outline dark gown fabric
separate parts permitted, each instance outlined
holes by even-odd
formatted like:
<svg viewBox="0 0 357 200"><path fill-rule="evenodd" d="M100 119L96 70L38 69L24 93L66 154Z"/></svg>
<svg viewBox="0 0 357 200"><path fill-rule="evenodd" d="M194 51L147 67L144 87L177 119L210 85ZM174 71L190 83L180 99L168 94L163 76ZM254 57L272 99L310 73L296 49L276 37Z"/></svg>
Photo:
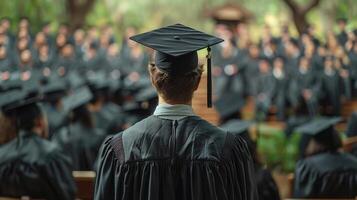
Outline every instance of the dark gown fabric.
<svg viewBox="0 0 357 200"><path fill-rule="evenodd" d="M74 170L84 171L89 170L94 170L95 161L96 161L99 150L101 144L105 138L104 133L100 129L92 128L87 128L79 123L71 124L68 129L62 129L55 137L54 141L58 143L71 158L73 163Z"/></svg>
<svg viewBox="0 0 357 200"><path fill-rule="evenodd" d="M259 166L257 166L255 172L256 179L257 185L258 190L259 200L280 200L280 198L278 188L269 170L263 168Z"/></svg>
<svg viewBox="0 0 357 200"><path fill-rule="evenodd" d="M0 196L14 197L27 196L34 198L61 200L74 199L76 188L72 175L72 167L70 163L70 159L64 155L56 145L40 137L33 133L20 132L18 137L8 143L4 144L0 147Z"/></svg>
<svg viewBox="0 0 357 200"><path fill-rule="evenodd" d="M302 160L297 163L295 174L294 193L294 197L299 198L354 198L357 194L357 159L350 154L334 152L328 152L326 153L322 153Z"/></svg>
<svg viewBox="0 0 357 200"><path fill-rule="evenodd" d="M310 70L305 73L298 72L298 74L290 81L292 81L290 85L289 86L289 102L291 102L293 106L297 108L297 112L300 113L307 113L311 116L315 116L317 112L318 106L318 102L317 100L321 85L320 81L316 73L315 73L311 70ZM310 90L312 94L312 96L310 99L306 100L302 97L302 94L304 90Z"/></svg>
<svg viewBox="0 0 357 200"><path fill-rule="evenodd" d="M326 106L331 106L332 110L332 111L327 112L325 114L335 115L339 115L340 114L341 106L341 102L340 98L342 94L342 80L336 70L333 74L329 75L325 73L322 73L321 78L321 89L320 93L321 93L320 97L322 101L322 104Z"/></svg>
<svg viewBox="0 0 357 200"><path fill-rule="evenodd" d="M97 177L95 187L95 200L125 199L136 200L140 199L151 200L181 200L190 199L194 200L227 199L257 200L257 196L255 187L253 162L246 144L242 138L236 137L213 126L198 117L188 117L178 120L171 120L161 119L155 116L150 116L124 131L107 139L102 146L99 156L99 165L97 169Z"/></svg>
<svg viewBox="0 0 357 200"><path fill-rule="evenodd" d="M274 94L274 90L276 87L276 83L273 75L269 72L270 73L264 74L260 73L256 81L257 86L256 87L257 98L256 99L256 114L257 119L261 120L265 119L269 111L269 109L272 103L272 99Z"/></svg>

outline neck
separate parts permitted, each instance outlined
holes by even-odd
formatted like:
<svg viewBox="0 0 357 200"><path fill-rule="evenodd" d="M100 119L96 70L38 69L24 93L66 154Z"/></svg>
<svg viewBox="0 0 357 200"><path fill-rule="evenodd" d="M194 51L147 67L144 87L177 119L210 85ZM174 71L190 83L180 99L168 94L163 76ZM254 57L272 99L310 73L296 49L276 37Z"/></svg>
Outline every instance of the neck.
<svg viewBox="0 0 357 200"><path fill-rule="evenodd" d="M167 100L166 100L159 95L159 104L167 104L174 105L181 104L188 105L192 106L192 99L191 99L188 101L187 102L183 101Z"/></svg>
<svg viewBox="0 0 357 200"><path fill-rule="evenodd" d="M44 137L42 133L42 132L41 128L37 127L35 127L30 131L33 133L41 137Z"/></svg>

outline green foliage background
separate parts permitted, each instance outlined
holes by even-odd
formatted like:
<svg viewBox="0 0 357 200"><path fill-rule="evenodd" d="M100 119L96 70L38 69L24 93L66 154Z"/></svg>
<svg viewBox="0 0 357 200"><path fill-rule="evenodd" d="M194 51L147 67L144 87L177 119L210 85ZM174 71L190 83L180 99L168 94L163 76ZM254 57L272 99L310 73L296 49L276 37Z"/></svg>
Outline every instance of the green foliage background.
<svg viewBox="0 0 357 200"><path fill-rule="evenodd" d="M206 18L204 13L215 6L221 5L227 1L237 3L251 11L255 17L251 23L251 33L254 38L258 38L262 23L268 23L273 27L273 31L277 34L281 24L288 23L294 31L294 26L289 19L290 12L281 0L180 0L96 0L95 6L87 17L86 24L99 26L105 24L111 24L115 29L119 37L127 25L137 27L141 30L147 30L157 26L170 24L180 22L207 31L212 30L212 21ZM0 2L0 17L9 17L13 22L15 28L18 21L21 16L26 16L30 18L32 23L33 31L37 31L45 21L50 21L54 31L57 28L59 23L69 20L66 11L66 0L5 0ZM323 32L331 26L337 17L348 17L350 20L350 27L357 25L355 18L357 11L357 4L355 0L322 0L318 8L309 13L308 18L311 23L316 24L317 33L323 38ZM301 5L307 4L309 0L295 0ZM86 0L73 0L81 2Z"/></svg>

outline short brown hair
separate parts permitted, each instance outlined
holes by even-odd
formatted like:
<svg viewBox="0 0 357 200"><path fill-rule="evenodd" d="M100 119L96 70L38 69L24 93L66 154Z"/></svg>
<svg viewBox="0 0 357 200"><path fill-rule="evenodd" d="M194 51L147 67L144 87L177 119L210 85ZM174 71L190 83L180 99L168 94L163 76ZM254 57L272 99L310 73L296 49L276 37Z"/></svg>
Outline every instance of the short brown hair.
<svg viewBox="0 0 357 200"><path fill-rule="evenodd" d="M196 90L200 80L203 69L202 64L195 70L179 76L174 76L168 73L162 71L155 66L152 63L149 67L149 71L151 76L151 80L153 84L162 98L167 101L171 101L186 102L191 100L193 96L194 91Z"/></svg>

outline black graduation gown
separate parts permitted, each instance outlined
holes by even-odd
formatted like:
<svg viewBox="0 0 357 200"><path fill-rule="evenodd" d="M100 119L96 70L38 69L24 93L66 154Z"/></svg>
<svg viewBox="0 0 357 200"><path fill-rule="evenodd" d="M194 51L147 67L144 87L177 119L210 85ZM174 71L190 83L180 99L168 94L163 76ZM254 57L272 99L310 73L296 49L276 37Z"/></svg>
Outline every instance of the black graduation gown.
<svg viewBox="0 0 357 200"><path fill-rule="evenodd" d="M260 119L265 119L266 115L267 115L272 102L272 98L274 93L274 89L276 88L276 83L272 73L268 73L266 74L260 74L257 79L256 82L256 91L257 95L256 100L256 112L258 116L256 116Z"/></svg>
<svg viewBox="0 0 357 200"><path fill-rule="evenodd" d="M290 83L289 82L290 79L288 75L287 77L287 72L286 74L285 72L283 77L278 77L274 75L274 80L275 84L274 85L273 97L273 103L277 108L277 115L280 120L284 120L285 118L286 108L288 104L288 88Z"/></svg>
<svg viewBox="0 0 357 200"><path fill-rule="evenodd" d="M188 199L193 200L228 199L257 200L253 162L246 144L242 138L223 131L203 120L198 117L186 117L180 120L171 120L161 119L155 116L150 116L124 131L107 139L102 146L99 156L99 165L97 169L97 177L95 187L95 200L103 199L108 200L112 199L151 200L163 200L170 199L183 200Z"/></svg>
<svg viewBox="0 0 357 200"><path fill-rule="evenodd" d="M317 74L312 71L313 70L309 70L305 73L298 72L298 74L291 80L291 84L289 84L289 102L296 108L298 113L306 113L307 110L309 112L307 112L310 116L314 116L317 114L318 104L318 97L321 85L320 80L317 75ZM303 90L304 90L307 89L311 91L312 95L311 99L305 100L302 96Z"/></svg>
<svg viewBox="0 0 357 200"><path fill-rule="evenodd" d="M35 68L40 69L48 68L52 69L54 64L55 64L55 60L53 55L49 54L51 55L48 55L47 59L42 59L38 57L36 60L35 64Z"/></svg>
<svg viewBox="0 0 357 200"><path fill-rule="evenodd" d="M118 105L111 102L108 102L104 104L101 110L102 113L105 113L106 118L103 119L108 119L107 126L105 126L105 132L109 135L117 133L123 130L123 128L125 125L125 121L126 115ZM99 124L97 121L96 123L99 125ZM100 128L100 126L96 126L99 128Z"/></svg>
<svg viewBox="0 0 357 200"><path fill-rule="evenodd" d="M93 58L85 60L84 63L85 69L88 70L97 71L101 70L106 67L104 66L106 65L104 61L105 61L103 55L98 51L96 55Z"/></svg>
<svg viewBox="0 0 357 200"><path fill-rule="evenodd" d="M257 76L259 73L259 64L258 59L248 57L244 62L244 78L246 82L245 85L247 86L246 93L251 96L255 94L256 93L257 81Z"/></svg>
<svg viewBox="0 0 357 200"><path fill-rule="evenodd" d="M120 57L121 61L121 67L123 75L125 76L133 72L137 72L142 76L148 75L146 69L149 62L149 56L144 50L141 55L137 58L133 58L130 53L123 54L123 57Z"/></svg>
<svg viewBox="0 0 357 200"><path fill-rule="evenodd" d="M343 48L348 40L348 33L347 35L346 31L343 31L341 32L336 36L339 43Z"/></svg>
<svg viewBox="0 0 357 200"><path fill-rule="evenodd" d="M332 75L326 74L324 71L321 77L321 92L320 90L321 95L320 97L322 101L322 103L326 105L327 106L331 106L332 110L325 114L339 115L340 114L341 104L341 95L342 81L337 71L334 71Z"/></svg>
<svg viewBox="0 0 357 200"><path fill-rule="evenodd" d="M13 64L10 58L11 57L6 57L8 58L0 59L0 72L6 71L10 71Z"/></svg>
<svg viewBox="0 0 357 200"><path fill-rule="evenodd" d="M94 166L100 146L103 141L105 137L104 133L99 129L93 128L87 128L79 123L71 124L67 129L64 129L60 132L54 136L54 141L58 143L64 150L72 159L73 165L74 170L84 171L89 170L94 170Z"/></svg>
<svg viewBox="0 0 357 200"><path fill-rule="evenodd" d="M255 172L256 180L258 191L259 200L280 200L280 197L278 188L269 170L257 166Z"/></svg>
<svg viewBox="0 0 357 200"><path fill-rule="evenodd" d="M75 56L70 57L72 58L66 58L61 56L60 55L54 64L53 63L54 70L56 70L61 67L64 67L67 73L69 72L67 71L77 70L81 70L82 68L82 67L81 63L77 60Z"/></svg>
<svg viewBox="0 0 357 200"><path fill-rule="evenodd" d="M219 56L215 56L217 60L213 60L215 61L214 66L218 66L222 70L222 74L214 79L216 95L220 97L227 93L233 92L241 94L243 99L244 92L245 93L244 89L245 89L243 73L243 67L240 61L242 56L239 54L238 49L235 49L233 53L232 52L232 56L225 58L219 53ZM227 74L225 71L225 67L230 66L228 65L233 65L237 67L238 73L236 74Z"/></svg>
<svg viewBox="0 0 357 200"><path fill-rule="evenodd" d="M33 133L24 132L20 132L18 137L8 143L4 144L0 147L0 196L16 197L25 196L29 196L32 198L59 199L58 200L74 199L76 187L72 175L72 167L70 163L70 159L64 155L56 145L44 139Z"/></svg>
<svg viewBox="0 0 357 200"><path fill-rule="evenodd" d="M297 198L354 198L357 194L357 158L356 158L349 154L336 152L326 152L309 157L298 162L296 168L294 186L294 197Z"/></svg>

